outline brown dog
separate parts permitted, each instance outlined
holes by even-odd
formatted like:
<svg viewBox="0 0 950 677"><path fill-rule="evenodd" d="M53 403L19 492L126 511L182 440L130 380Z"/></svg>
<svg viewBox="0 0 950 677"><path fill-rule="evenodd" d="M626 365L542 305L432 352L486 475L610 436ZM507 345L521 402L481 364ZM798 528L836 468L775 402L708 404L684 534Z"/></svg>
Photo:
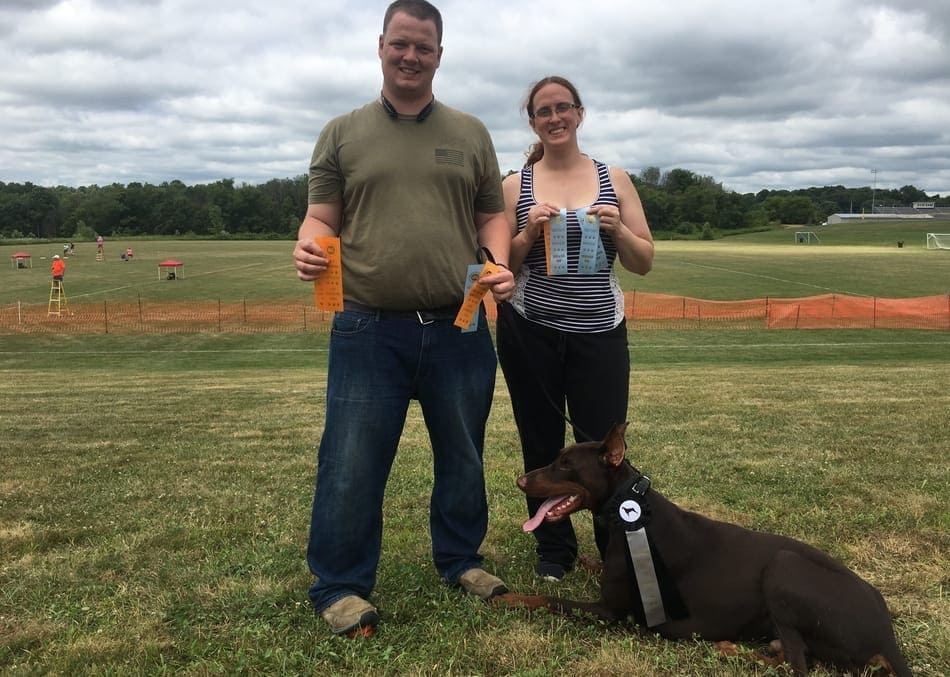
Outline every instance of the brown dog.
<svg viewBox="0 0 950 677"><path fill-rule="evenodd" d="M554 521L585 508L609 526L610 535L601 577L601 600L594 602L571 601L549 596L501 595L496 603L566 612L578 609L612 622L629 616L670 640L699 637L709 641L780 641L784 657L796 675L806 675L809 661L860 673L868 664L876 664L901 677L911 674L896 642L887 606L879 592L847 567L820 550L792 538L749 530L683 510L650 488L650 480L625 460L624 424L615 426L604 441L578 444L564 448L553 464L521 476L516 483L530 497L551 498L525 526L528 531L543 520Z"/></svg>

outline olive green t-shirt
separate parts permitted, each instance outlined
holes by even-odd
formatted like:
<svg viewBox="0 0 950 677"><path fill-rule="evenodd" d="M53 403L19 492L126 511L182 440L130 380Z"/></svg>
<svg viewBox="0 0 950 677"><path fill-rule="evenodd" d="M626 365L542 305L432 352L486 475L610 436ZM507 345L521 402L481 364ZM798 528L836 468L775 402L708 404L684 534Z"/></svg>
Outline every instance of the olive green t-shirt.
<svg viewBox="0 0 950 677"><path fill-rule="evenodd" d="M344 299L389 310L429 309L461 304L467 266L476 261L477 245L475 212L498 213L505 209L496 154L486 127L476 118L435 101L430 115L419 123L414 116L389 117L378 100L330 121L318 139L310 162L308 199L310 204L342 201L341 243Z"/></svg>

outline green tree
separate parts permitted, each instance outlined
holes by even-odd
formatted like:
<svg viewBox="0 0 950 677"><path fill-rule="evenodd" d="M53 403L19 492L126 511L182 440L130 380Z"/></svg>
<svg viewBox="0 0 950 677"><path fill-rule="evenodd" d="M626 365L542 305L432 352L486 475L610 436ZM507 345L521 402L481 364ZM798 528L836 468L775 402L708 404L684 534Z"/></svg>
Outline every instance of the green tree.
<svg viewBox="0 0 950 677"><path fill-rule="evenodd" d="M691 186L699 183L699 177L691 171L685 169L675 168L663 175L660 185L662 189L671 194L682 193Z"/></svg>
<svg viewBox="0 0 950 677"><path fill-rule="evenodd" d="M157 234L170 234L193 231L194 212L189 197L189 188L179 180L161 184L162 189L159 193L156 208L153 214L155 221L151 227L151 232Z"/></svg>
<svg viewBox="0 0 950 677"><path fill-rule="evenodd" d="M190 186L176 180L157 185L139 183L46 188L30 184L0 183L0 236L9 237L24 233L37 237L56 239L85 238L88 233L83 226L106 236L193 233L197 235L240 233L247 237L293 237L307 207L307 175L273 180L260 185L243 184L236 189L233 178ZM740 228L759 227L774 223L812 224L835 212L870 212L872 193L877 204L908 206L917 201L941 201L910 185L895 189L864 187L825 186L793 190L768 190L742 195L724 189L715 179L678 167L662 173L658 167L646 167L639 176L630 175L639 193L651 230L693 235L699 231L705 237Z"/></svg>
<svg viewBox="0 0 950 677"><path fill-rule="evenodd" d="M672 229L672 213L669 196L664 192L648 185L638 186L638 191L647 221L651 229L655 231Z"/></svg>
<svg viewBox="0 0 950 677"><path fill-rule="evenodd" d="M81 199L74 204L74 208L66 216L63 228L63 237L74 237L79 223L84 223L97 232L112 232L118 227L122 220L123 212L122 195L125 189L121 184L112 184L108 186L102 187L95 185L80 189Z"/></svg>
<svg viewBox="0 0 950 677"><path fill-rule="evenodd" d="M772 194L762 202L762 207L768 215L770 220L785 224L811 224L815 223L816 208L811 199L803 195L778 195Z"/></svg>
<svg viewBox="0 0 950 677"><path fill-rule="evenodd" d="M643 169L643 170L638 181L634 181L639 185L645 185L654 188L659 188L662 174L660 168L655 166L651 166Z"/></svg>
<svg viewBox="0 0 950 677"><path fill-rule="evenodd" d="M28 233L34 236L55 238L60 236L61 210L56 191L29 183L23 184L0 184L0 233L6 232L10 233L15 232Z"/></svg>
<svg viewBox="0 0 950 677"><path fill-rule="evenodd" d="M227 232L226 224L221 207L217 204L211 203L213 204L208 205L208 215L210 230L211 233L220 234Z"/></svg>
<svg viewBox="0 0 950 677"><path fill-rule="evenodd" d="M94 241L97 235L94 229L83 221L78 221L76 225L74 236L77 241Z"/></svg>
<svg viewBox="0 0 950 677"><path fill-rule="evenodd" d="M931 201L925 192L918 189L910 185L906 185L898 190L899 199L903 204L905 206L910 206L915 202L922 202Z"/></svg>
<svg viewBox="0 0 950 677"><path fill-rule="evenodd" d="M675 214L678 221L683 221L698 225L717 221L716 202L717 193L701 183L694 183L683 190L677 197Z"/></svg>
<svg viewBox="0 0 950 677"><path fill-rule="evenodd" d="M751 200L746 199L738 193L720 190L714 197L714 218L711 222L718 230L731 230L743 228L746 224L746 215L750 207Z"/></svg>

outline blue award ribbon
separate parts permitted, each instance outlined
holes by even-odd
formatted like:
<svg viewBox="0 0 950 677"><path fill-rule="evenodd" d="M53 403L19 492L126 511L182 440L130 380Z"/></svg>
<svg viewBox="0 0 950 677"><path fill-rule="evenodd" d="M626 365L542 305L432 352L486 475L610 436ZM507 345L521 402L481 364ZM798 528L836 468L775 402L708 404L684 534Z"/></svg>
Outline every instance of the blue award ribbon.
<svg viewBox="0 0 950 677"><path fill-rule="evenodd" d="M553 215L549 218L550 237L550 256L551 266L550 275L564 275L568 273L567 236L567 209L561 209L559 214Z"/></svg>
<svg viewBox="0 0 950 677"><path fill-rule="evenodd" d="M600 235L600 220L598 216L588 213L588 208L579 208L576 212L582 235L579 255L578 272L582 274L592 274L607 268L607 258Z"/></svg>
<svg viewBox="0 0 950 677"><path fill-rule="evenodd" d="M479 278L483 269L483 264L470 264L467 269L464 289L463 298L467 298L470 290L475 283ZM460 329L461 333L469 333L477 330L479 319L479 312L475 312L469 325L463 329Z"/></svg>

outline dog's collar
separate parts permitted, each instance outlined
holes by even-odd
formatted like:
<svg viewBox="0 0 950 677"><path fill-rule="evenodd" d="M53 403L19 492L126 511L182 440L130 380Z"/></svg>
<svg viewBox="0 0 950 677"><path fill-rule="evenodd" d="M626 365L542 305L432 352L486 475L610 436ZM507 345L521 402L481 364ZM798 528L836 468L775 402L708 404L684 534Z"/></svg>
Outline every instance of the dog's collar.
<svg viewBox="0 0 950 677"><path fill-rule="evenodd" d="M646 526L649 521L650 514L647 496L651 486L651 481L649 477L639 472L627 462L628 467L632 470L631 476L621 483L610 499L606 501L596 516L601 522L618 525L626 531L632 531Z"/></svg>
<svg viewBox="0 0 950 677"><path fill-rule="evenodd" d="M651 482L649 477L641 473L627 463L632 473L620 485L604 506L599 518L624 531L629 559L636 582L636 589L643 610L634 608L631 612L638 621L652 627L665 623L671 617L665 606L663 588L661 577L665 575L665 569L659 555L652 546L647 529L651 514L648 498Z"/></svg>

